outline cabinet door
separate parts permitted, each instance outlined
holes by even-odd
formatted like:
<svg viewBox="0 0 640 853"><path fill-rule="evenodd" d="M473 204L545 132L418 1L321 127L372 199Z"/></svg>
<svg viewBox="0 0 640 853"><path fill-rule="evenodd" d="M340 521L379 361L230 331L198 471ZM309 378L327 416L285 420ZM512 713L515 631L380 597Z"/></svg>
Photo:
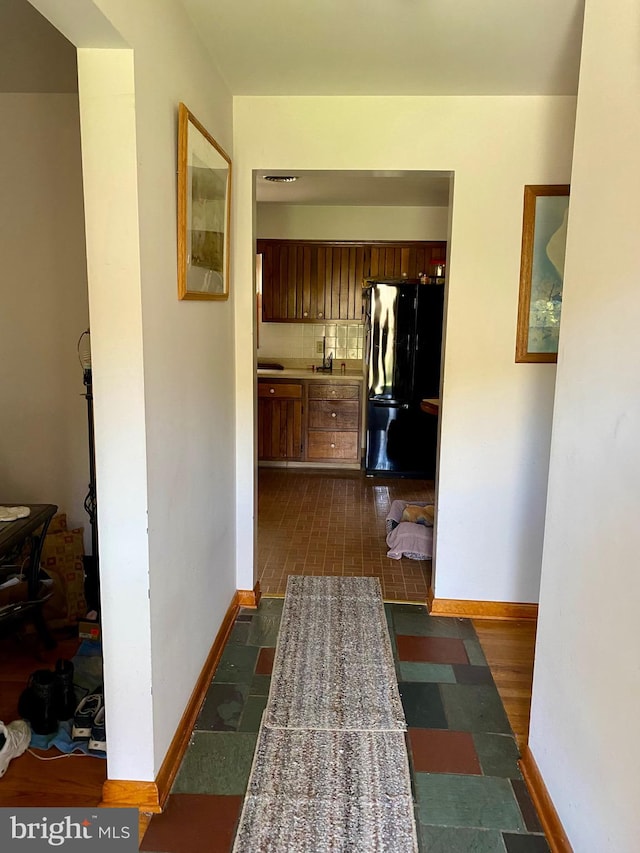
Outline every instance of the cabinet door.
<svg viewBox="0 0 640 853"><path fill-rule="evenodd" d="M302 401L298 399L284 398L271 398L260 397L258 401L258 459L263 460L299 460L302 456Z"/></svg>
<svg viewBox="0 0 640 853"><path fill-rule="evenodd" d="M371 245L370 270L369 274L371 278L402 278L415 279L419 277L421 273L429 274L431 264L436 260L445 260L446 254L446 242L414 242L405 244L395 243L383 243Z"/></svg>
<svg viewBox="0 0 640 853"><path fill-rule="evenodd" d="M281 383L264 380L258 383L258 457L262 460L299 460L302 456L302 383Z"/></svg>
<svg viewBox="0 0 640 853"><path fill-rule="evenodd" d="M422 273L427 273L434 259L445 260L446 242L382 243L342 243L266 240L257 240L257 251L263 255L262 274L262 317L265 322L292 322L361 321L361 285L365 278L417 278Z"/></svg>
<svg viewBox="0 0 640 853"><path fill-rule="evenodd" d="M330 250L331 268L331 273L325 295L325 318L333 320L361 320L361 296L363 280L369 275L371 248L364 244L352 244L354 245L335 246Z"/></svg>

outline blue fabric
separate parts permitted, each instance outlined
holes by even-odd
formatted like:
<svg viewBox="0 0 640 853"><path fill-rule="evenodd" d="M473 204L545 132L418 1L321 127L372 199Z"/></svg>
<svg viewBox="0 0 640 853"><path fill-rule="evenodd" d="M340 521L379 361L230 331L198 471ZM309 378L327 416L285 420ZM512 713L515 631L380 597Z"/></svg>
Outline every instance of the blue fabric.
<svg viewBox="0 0 640 853"><path fill-rule="evenodd" d="M90 640L83 640L79 647L73 660L75 665L76 658L84 657L102 656L102 647L101 642L97 642Z"/></svg>
<svg viewBox="0 0 640 853"><path fill-rule="evenodd" d="M60 723L57 731L48 735L40 735L32 732L30 744L31 748L45 750L55 747L64 753L69 754L75 752L94 755L98 757L106 758L106 754L100 753L89 753L87 741L73 741L71 734L71 723L66 721Z"/></svg>

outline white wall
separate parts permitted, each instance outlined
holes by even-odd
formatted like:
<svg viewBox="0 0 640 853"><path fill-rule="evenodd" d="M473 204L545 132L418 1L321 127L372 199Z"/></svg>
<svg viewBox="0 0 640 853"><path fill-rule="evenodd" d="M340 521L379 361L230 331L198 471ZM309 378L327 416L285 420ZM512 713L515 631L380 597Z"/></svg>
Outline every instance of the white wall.
<svg viewBox="0 0 640 853"><path fill-rule="evenodd" d="M94 389L96 464L105 695L109 778L152 780L153 774L152 680L149 599L149 551L147 531L147 474L140 278L133 58L131 51L79 49L78 53L87 241L87 253Z"/></svg>
<svg viewBox="0 0 640 853"><path fill-rule="evenodd" d="M640 8L635 0L620 0L613 16L607 0L587 0L575 139L559 360L558 367L531 724L530 746L576 853L629 853L638 849L638 821L640 748L637 735L640 700L640 671L637 664L638 632L640 518L640 309L638 235L640 219L640 126L637 36L640 29Z"/></svg>
<svg viewBox="0 0 640 853"><path fill-rule="evenodd" d="M567 183L570 175L575 99L568 97L355 98L297 97L235 97L234 102L236 185L236 286L238 317L249 317L253 270L251 211L253 169L390 169L455 171L450 254L447 330L442 425L436 583L436 597L512 601L537 601L538 594L554 376L554 365L516 365L514 359L524 184ZM237 464L244 491L239 494L238 517L248 517L251 505L247 483L253 483L252 392L252 335L250 326L237 320ZM238 542L242 566L253 562L249 542Z"/></svg>
<svg viewBox="0 0 640 853"><path fill-rule="evenodd" d="M178 2L139 1L135 3L108 3L114 9L113 22L134 47L136 82L136 126L137 134L148 488L155 766L157 771L235 591L235 453L233 285L229 302L177 301L176 221L177 105L182 100L226 151L232 152L232 101Z"/></svg>
<svg viewBox="0 0 640 853"><path fill-rule="evenodd" d="M76 45L82 47L79 74L87 212L90 305L95 345L96 417L101 550L105 616L105 682L109 747L109 778L151 780L159 768L235 589L234 400L233 298L226 303L180 302L177 297L176 222L177 106L183 100L223 147L232 152L232 101L180 4L171 0L100 0L62 5L51 0L34 0ZM92 48L117 44L120 38L131 50L100 51Z"/></svg>
<svg viewBox="0 0 640 853"><path fill-rule="evenodd" d="M286 204L280 203L258 203L256 230L257 238L284 239L354 240L370 241L389 240L447 240L447 207L351 206Z"/></svg>
<svg viewBox="0 0 640 853"><path fill-rule="evenodd" d="M4 118L0 130L0 251L3 284L0 312L0 386L2 390L0 417L0 491L5 499L27 503L54 503L67 513L69 525L86 527L85 543L90 544L88 517L83 508L89 476L86 404L76 341L88 324L88 307L78 103L77 94L12 94L0 94L0 111Z"/></svg>

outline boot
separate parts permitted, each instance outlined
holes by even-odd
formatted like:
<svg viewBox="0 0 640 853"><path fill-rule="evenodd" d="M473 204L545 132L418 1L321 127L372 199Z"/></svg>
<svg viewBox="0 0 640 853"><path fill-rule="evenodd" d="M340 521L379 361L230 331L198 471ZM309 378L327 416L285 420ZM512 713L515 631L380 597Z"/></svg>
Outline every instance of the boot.
<svg viewBox="0 0 640 853"><path fill-rule="evenodd" d="M74 666L71 661L64 659L60 659L56 662L55 673L55 711L57 719L61 721L66 721L73 717L76 707L76 700L73 682L74 676Z"/></svg>
<svg viewBox="0 0 640 853"><path fill-rule="evenodd" d="M55 674L49 670L37 670L30 676L28 686L21 695L19 701L19 713L24 719L28 720L34 733L44 735L54 733L58 727L55 703Z"/></svg>

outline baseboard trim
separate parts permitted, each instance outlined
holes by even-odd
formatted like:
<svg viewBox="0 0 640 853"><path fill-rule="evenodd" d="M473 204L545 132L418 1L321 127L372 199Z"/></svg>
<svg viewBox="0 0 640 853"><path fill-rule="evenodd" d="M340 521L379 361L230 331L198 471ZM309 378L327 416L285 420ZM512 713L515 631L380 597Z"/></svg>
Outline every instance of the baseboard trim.
<svg viewBox="0 0 640 853"><path fill-rule="evenodd" d="M253 590L237 590L238 600L238 605L244 607L257 608L261 597L261 593L259 581L255 585Z"/></svg>
<svg viewBox="0 0 640 853"><path fill-rule="evenodd" d="M102 799L98 807L105 808L118 808L122 807L137 808L143 813L161 813L159 791L156 782L149 782L126 780L112 780L108 779L103 783Z"/></svg>
<svg viewBox="0 0 640 853"><path fill-rule="evenodd" d="M516 620L527 619L536 620L538 613L538 605L531 603L522 603L487 601L471 600L442 599L434 598L431 602L430 611L432 615L473 618L480 619Z"/></svg>
<svg viewBox="0 0 640 853"><path fill-rule="evenodd" d="M151 782L124 780L106 780L103 786L101 807L136 807L143 813L161 813L164 807L188 744L190 736L239 609L241 591L236 591L230 604L205 662L155 781ZM253 601L259 600L259 585L257 591L249 591ZM257 604L242 606L257 606Z"/></svg>
<svg viewBox="0 0 640 853"><path fill-rule="evenodd" d="M519 764L524 779L546 835L552 853L574 853L532 753L528 746L523 746L521 750L522 757Z"/></svg>
<svg viewBox="0 0 640 853"><path fill-rule="evenodd" d="M430 614L432 613L433 605L435 598L435 594L432 585L429 585L427 592L427 608Z"/></svg>

